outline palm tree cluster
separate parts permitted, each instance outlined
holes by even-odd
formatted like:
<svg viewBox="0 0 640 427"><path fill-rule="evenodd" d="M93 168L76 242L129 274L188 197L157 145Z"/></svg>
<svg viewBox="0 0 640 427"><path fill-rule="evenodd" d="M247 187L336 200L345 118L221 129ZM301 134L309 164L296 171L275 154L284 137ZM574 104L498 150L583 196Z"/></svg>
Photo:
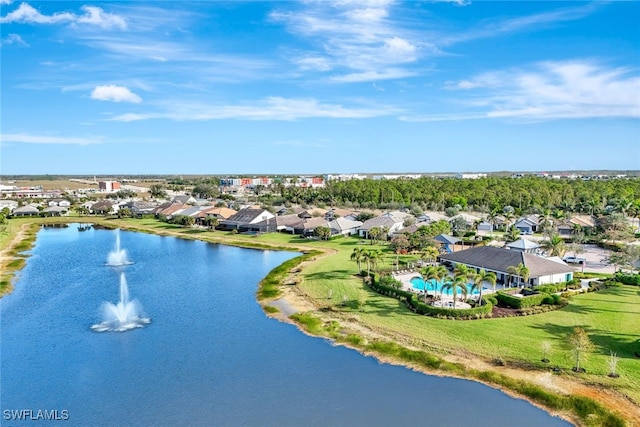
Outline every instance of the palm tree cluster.
<svg viewBox="0 0 640 427"><path fill-rule="evenodd" d="M483 283L487 282L492 285L494 292L497 280L497 275L493 272L487 272L481 268L478 272L462 264L458 264L455 268L452 276L450 276L448 270L443 266L427 266L422 272L425 283L425 301L426 303L427 291L426 287L429 282L433 283L434 294L435 292L437 283L442 283L440 290L441 294L445 292L451 291L453 298L453 307L455 309L458 293L461 293L465 300L469 292L479 291L478 305L482 305L482 297Z"/></svg>
<svg viewBox="0 0 640 427"><path fill-rule="evenodd" d="M516 266L510 266L507 268L508 278L508 286L512 285L511 284L512 278L514 276L522 278L524 285L528 282L530 275L530 270L522 263L520 263Z"/></svg>
<svg viewBox="0 0 640 427"><path fill-rule="evenodd" d="M362 275L362 264L365 263L367 267L367 277L370 276L371 270L375 270L380 262L384 256L382 250L378 249L366 249L359 247L355 247L350 257L351 260L356 262L358 266L359 274Z"/></svg>

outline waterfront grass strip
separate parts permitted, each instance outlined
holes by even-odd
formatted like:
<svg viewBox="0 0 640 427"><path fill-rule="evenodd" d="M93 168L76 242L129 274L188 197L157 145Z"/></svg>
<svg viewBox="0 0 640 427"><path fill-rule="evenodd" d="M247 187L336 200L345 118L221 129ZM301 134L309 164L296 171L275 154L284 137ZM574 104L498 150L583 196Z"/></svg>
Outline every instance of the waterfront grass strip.
<svg viewBox="0 0 640 427"><path fill-rule="evenodd" d="M585 426L602 427L623 427L627 425L624 419L594 400L586 397L565 395L552 392L534 384L512 378L498 372L470 369L462 364L447 361L429 352L410 349L396 343L382 340L375 340L370 342L356 334L340 334L340 327L334 322L324 322L319 318L309 313L297 313L289 317L310 334L323 336L332 339L336 342L345 344L364 353L390 358L395 361L458 377L475 380L500 388L507 389L549 409L570 414Z"/></svg>

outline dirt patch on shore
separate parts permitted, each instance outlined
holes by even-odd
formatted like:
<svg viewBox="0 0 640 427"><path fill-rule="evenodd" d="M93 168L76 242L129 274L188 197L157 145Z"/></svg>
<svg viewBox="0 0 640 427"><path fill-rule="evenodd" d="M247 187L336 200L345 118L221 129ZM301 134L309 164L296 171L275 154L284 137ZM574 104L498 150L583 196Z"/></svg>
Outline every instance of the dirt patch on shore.
<svg viewBox="0 0 640 427"><path fill-rule="evenodd" d="M16 233L14 237L4 249L0 253L0 267L3 271L6 265L15 258L9 255L10 251L12 251L24 238L26 232L30 225L31 224L26 223L21 226L20 230Z"/></svg>

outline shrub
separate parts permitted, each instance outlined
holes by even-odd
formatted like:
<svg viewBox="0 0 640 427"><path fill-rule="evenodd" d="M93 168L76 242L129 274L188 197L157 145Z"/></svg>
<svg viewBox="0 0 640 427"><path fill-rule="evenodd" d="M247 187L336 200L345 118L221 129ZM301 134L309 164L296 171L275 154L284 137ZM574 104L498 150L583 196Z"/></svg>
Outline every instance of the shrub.
<svg viewBox="0 0 640 427"><path fill-rule="evenodd" d="M527 308L543 304L543 300L550 294L544 293L534 294L529 296L521 297L516 297L500 291L495 295L499 303L510 308L519 309Z"/></svg>
<svg viewBox="0 0 640 427"><path fill-rule="evenodd" d="M616 272L615 278L617 281L627 285L631 285L640 286L640 274L635 274L618 272L617 274Z"/></svg>

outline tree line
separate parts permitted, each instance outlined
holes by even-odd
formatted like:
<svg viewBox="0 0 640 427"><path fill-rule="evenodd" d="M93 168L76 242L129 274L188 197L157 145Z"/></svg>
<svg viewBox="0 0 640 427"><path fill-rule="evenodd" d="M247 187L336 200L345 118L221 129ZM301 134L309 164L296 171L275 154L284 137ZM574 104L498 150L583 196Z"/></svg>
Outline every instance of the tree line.
<svg viewBox="0 0 640 427"><path fill-rule="evenodd" d="M588 214L603 213L622 204L637 208L640 204L640 179L587 180L573 179L550 179L535 177L512 178L500 177L489 177L477 179L438 179L423 177L418 179L375 180L370 179L327 182L324 188L307 189L296 187L288 187L280 188L281 195L287 202L350 207L356 209L393 209L402 208L443 211L448 208L489 212L495 210L501 210L506 206L512 206L516 211L524 213L544 209L560 209L567 212L578 212Z"/></svg>

